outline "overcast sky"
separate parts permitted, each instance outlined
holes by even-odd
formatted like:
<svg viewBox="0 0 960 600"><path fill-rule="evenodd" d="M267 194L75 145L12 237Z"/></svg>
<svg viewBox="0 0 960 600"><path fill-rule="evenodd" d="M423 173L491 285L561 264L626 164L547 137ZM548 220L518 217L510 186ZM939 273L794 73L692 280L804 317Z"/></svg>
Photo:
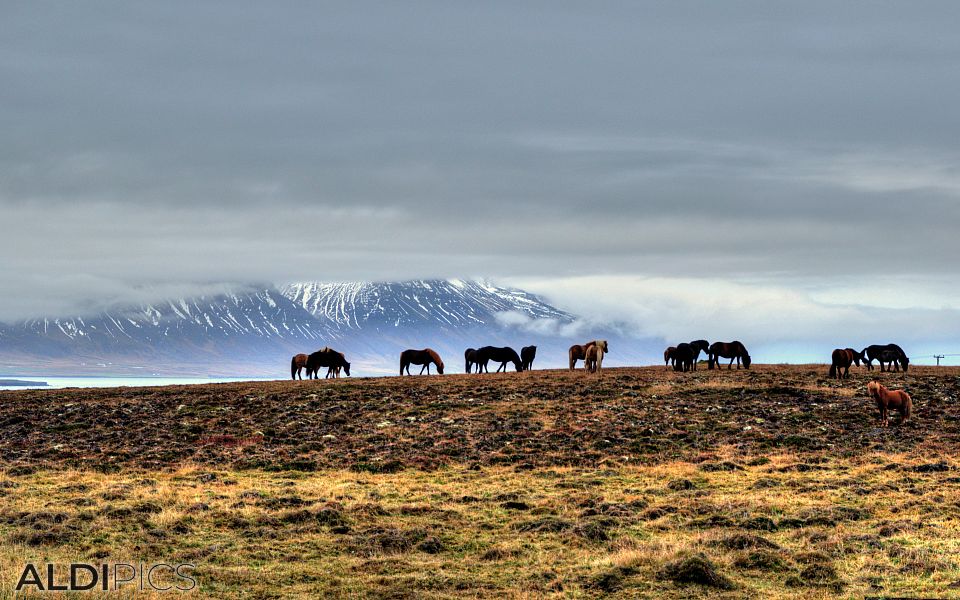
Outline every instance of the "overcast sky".
<svg viewBox="0 0 960 600"><path fill-rule="evenodd" d="M587 316L631 318L643 329L681 337L688 323L734 322L746 333L776 341L784 332L859 335L884 320L894 335L925 335L941 346L960 337L957 260L960 249L960 4L953 2L454 2L230 2L5 3L0 16L0 319L92 310L104 303L253 283L483 276L528 286ZM759 315L738 322L719 310Z"/></svg>

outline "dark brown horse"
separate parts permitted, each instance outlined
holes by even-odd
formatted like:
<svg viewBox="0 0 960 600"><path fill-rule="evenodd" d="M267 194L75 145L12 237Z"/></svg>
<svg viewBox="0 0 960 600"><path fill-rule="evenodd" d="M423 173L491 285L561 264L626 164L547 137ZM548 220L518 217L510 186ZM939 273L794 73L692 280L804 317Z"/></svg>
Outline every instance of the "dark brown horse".
<svg viewBox="0 0 960 600"><path fill-rule="evenodd" d="M909 394L901 390L890 390L883 385L876 381L871 381L867 387L868 392L872 398L876 401L881 425L885 427L889 426L889 409L897 410L900 414L900 425L904 424L911 417L912 409L912 400Z"/></svg>
<svg viewBox="0 0 960 600"><path fill-rule="evenodd" d="M292 357L291 364L291 376L293 380L299 379L302 380L301 371L307 367L308 355L301 353ZM308 370L308 379L310 378L310 374Z"/></svg>
<svg viewBox="0 0 960 600"><path fill-rule="evenodd" d="M584 360L586 355L586 349L595 343L594 340L583 345L574 345L570 347L568 352L569 360L569 369L574 370L578 360Z"/></svg>
<svg viewBox="0 0 960 600"><path fill-rule="evenodd" d="M873 370L872 361L878 359L881 371L891 370L895 367L901 368L905 372L908 370L909 360L902 348L895 344L888 344L884 345L872 345L865 348L861 353L862 359L866 364L869 370ZM889 365L885 369L885 362Z"/></svg>
<svg viewBox="0 0 960 600"><path fill-rule="evenodd" d="M498 347L486 346L477 350L476 358L476 362L478 366L478 372L489 372L487 366L488 362L492 360L501 363L496 372L503 370L506 374L507 368L507 363L512 361L517 372L523 371L522 361L516 351L509 347Z"/></svg>
<svg viewBox="0 0 960 600"><path fill-rule="evenodd" d="M326 378L338 377L341 368L345 371L346 375L350 377L350 363L346 361L344 354L329 348L325 348L309 355L307 362L307 371L308 377L319 378L318 372L321 367L328 367Z"/></svg>
<svg viewBox="0 0 960 600"><path fill-rule="evenodd" d="M536 356L537 347L534 345L522 347L520 354L522 367L523 371L531 370L533 362Z"/></svg>
<svg viewBox="0 0 960 600"><path fill-rule="evenodd" d="M719 369L719 358L729 358L730 362L728 366L728 370L732 368L733 361L736 359L739 371L742 362L744 369L749 369L752 361L744 345L739 341L731 342L717 342L711 345L708 350L709 364L711 370L716 364Z"/></svg>
<svg viewBox="0 0 960 600"><path fill-rule="evenodd" d="M421 350L408 349L402 352L400 356L400 375L403 376L405 369L407 375L410 375L409 367L411 364L418 365L423 365L419 374L422 374L425 368L429 376L430 374L430 364L432 363L436 365L438 373L442 375L444 371L444 365L438 353L429 348Z"/></svg>
<svg viewBox="0 0 960 600"><path fill-rule="evenodd" d="M859 367L861 363L862 355L851 348L835 349L832 354L832 363L829 372L829 376L838 379L845 378L849 378L849 368L854 362ZM843 374L839 371L843 368Z"/></svg>
<svg viewBox="0 0 960 600"><path fill-rule="evenodd" d="M664 356L665 366L669 369L670 360L674 361L674 366L676 363L674 355L677 349L675 346L670 346L664 350Z"/></svg>
<svg viewBox="0 0 960 600"><path fill-rule="evenodd" d="M469 348L464 352L465 364L465 373L472 373L474 365L476 365L476 360L477 350L473 348Z"/></svg>

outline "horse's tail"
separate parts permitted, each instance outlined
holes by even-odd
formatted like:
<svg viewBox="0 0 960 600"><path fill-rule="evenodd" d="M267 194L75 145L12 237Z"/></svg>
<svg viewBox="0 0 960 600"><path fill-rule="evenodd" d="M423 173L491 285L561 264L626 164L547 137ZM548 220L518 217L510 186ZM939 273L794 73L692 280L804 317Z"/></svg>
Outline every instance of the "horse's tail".
<svg viewBox="0 0 960 600"><path fill-rule="evenodd" d="M297 371L296 356L294 356L291 360L291 377L294 381L296 379L296 375Z"/></svg>
<svg viewBox="0 0 960 600"><path fill-rule="evenodd" d="M575 348L571 347L568 352L569 362L569 370L574 370L575 366L574 349Z"/></svg>
<svg viewBox="0 0 960 600"><path fill-rule="evenodd" d="M905 392L901 392L903 396L903 402L904 406L903 413L903 422L911 418L912 412L912 399L909 394Z"/></svg>
<svg viewBox="0 0 960 600"><path fill-rule="evenodd" d="M400 359L400 376L402 376L404 372L404 367L408 365L405 364L405 357L403 353L402 352Z"/></svg>
<svg viewBox="0 0 960 600"><path fill-rule="evenodd" d="M837 370L836 363L832 364L829 370L829 377L834 378L836 377Z"/></svg>

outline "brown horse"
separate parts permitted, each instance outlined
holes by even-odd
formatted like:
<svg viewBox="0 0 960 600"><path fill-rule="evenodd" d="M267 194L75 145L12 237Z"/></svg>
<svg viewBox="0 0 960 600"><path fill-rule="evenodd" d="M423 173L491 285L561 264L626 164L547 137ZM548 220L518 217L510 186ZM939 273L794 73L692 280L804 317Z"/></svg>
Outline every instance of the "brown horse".
<svg viewBox="0 0 960 600"><path fill-rule="evenodd" d="M403 376L405 369L407 375L410 375L409 367L411 364L418 365L423 365L419 374L422 374L425 368L429 376L430 374L430 364L432 363L436 365L438 373L442 375L444 371L444 365L438 353L429 348L421 350L408 349L402 352L400 356L400 375Z"/></svg>
<svg viewBox="0 0 960 600"><path fill-rule="evenodd" d="M675 361L674 354L677 349L675 346L670 346L664 350L664 355L665 367L669 368L670 361L673 360Z"/></svg>
<svg viewBox="0 0 960 600"><path fill-rule="evenodd" d="M291 364L291 376L293 380L299 379L302 380L301 370L307 367L308 355L301 353L292 357ZM310 377L310 373L308 370L308 380Z"/></svg>
<svg viewBox="0 0 960 600"><path fill-rule="evenodd" d="M585 355L584 359L585 365L585 369L590 372L600 372L602 369L603 356L608 352L608 343L604 340L596 340L585 345Z"/></svg>
<svg viewBox="0 0 960 600"><path fill-rule="evenodd" d="M717 342L709 346L708 355L708 368L713 369L715 364L719 370L719 358L730 358L730 362L728 365L728 370L732 368L733 361L736 360L738 367L738 371L741 367L741 361L745 369L749 369L752 361L744 345L739 341L731 342Z"/></svg>
<svg viewBox="0 0 960 600"><path fill-rule="evenodd" d="M838 379L845 378L849 378L849 369L851 364L855 363L860 367L862 355L851 348L846 348L844 349L835 349L832 354L832 363L829 372L829 376ZM844 369L842 375L840 369Z"/></svg>
<svg viewBox="0 0 960 600"><path fill-rule="evenodd" d="M576 362L579 360L584 360L586 355L586 349L596 342L589 342L583 345L574 345L570 347L568 352L569 360L569 369L574 370L576 366Z"/></svg>
<svg viewBox="0 0 960 600"><path fill-rule="evenodd" d="M867 387L868 392L872 398L876 401L881 424L884 428L889 426L889 420L888 413L889 409L897 410L900 414L900 423L901 425L907 422L911 416L912 412L912 400L909 394L901 390L890 390L877 381L871 381Z"/></svg>

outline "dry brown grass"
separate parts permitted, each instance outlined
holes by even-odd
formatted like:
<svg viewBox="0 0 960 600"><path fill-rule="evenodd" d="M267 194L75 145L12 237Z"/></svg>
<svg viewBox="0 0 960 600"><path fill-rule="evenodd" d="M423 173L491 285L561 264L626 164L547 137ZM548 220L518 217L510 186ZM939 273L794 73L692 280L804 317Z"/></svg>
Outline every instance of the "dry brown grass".
<svg viewBox="0 0 960 600"><path fill-rule="evenodd" d="M957 376L922 370L897 380L921 390L916 427L878 430L859 401L864 374L841 384L825 380L819 368L762 367L748 372L678 374L649 370L611 370L602 382L559 372L521 378L485 377L316 385L270 384L199 389L193 400L182 387L169 399L162 390L150 392L152 401L192 405L183 420L208 419L245 436L264 424L253 410L225 419L221 407L243 408L231 394L259 395L261 404L302 422L334 414L337 428L302 425L314 437L289 441L278 428L270 452L284 460L269 468L239 468L233 461L260 447L231 447L222 454L198 453L198 461L177 460L162 468L138 469L136 452L110 472L72 467L57 454L45 454L49 440L30 441L43 462L15 461L0 470L0 598L7 597L25 562L193 562L202 588L191 597L510 598L571 597L827 598L878 595L960 597L953 584L960 579L960 477L953 433ZM400 462L396 472L372 472L332 454L342 447L386 461L414 456L445 457L425 470ZM724 590L672 579L689 563L707 566L735 587ZM276 467L298 459L294 447L315 459L315 472ZM53 432L78 448L93 438L86 432L71 429ZM54 410L65 411L79 393L47 397ZM143 453L162 451L152 432L140 432ZM460 445L472 448L467 461L447 453ZM94 396L84 401L95 407L116 401ZM763 442L779 435L798 436L778 445ZM336 431L338 445L326 445L326 432ZM328 393L331 413L314 397ZM663 452L664 444L678 444L679 452ZM535 455L538 441L550 457ZM321 468L324 459L342 467Z"/></svg>

